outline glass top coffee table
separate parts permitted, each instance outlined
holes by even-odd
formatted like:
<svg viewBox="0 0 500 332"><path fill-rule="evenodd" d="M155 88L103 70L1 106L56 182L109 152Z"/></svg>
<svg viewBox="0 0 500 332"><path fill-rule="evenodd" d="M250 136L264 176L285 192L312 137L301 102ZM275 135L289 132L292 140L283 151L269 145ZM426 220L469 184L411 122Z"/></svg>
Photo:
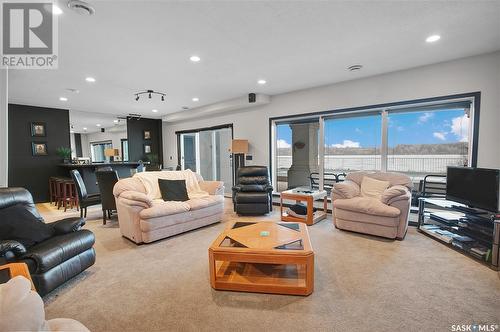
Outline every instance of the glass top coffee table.
<svg viewBox="0 0 500 332"><path fill-rule="evenodd" d="M213 288L219 290L224 290L296 295L308 295L312 293L314 284L314 254L310 241L306 225L302 223L278 222L266 221L254 222L242 221L231 224L229 228L222 232L209 248L210 283Z"/></svg>

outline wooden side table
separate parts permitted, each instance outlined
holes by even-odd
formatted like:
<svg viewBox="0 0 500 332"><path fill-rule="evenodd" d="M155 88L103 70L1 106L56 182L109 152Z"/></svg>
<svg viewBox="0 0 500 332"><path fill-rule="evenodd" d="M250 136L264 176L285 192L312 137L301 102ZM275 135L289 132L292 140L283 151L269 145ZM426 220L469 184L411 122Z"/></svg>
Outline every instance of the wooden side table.
<svg viewBox="0 0 500 332"><path fill-rule="evenodd" d="M326 218L327 214L327 192L324 190L321 191L317 190L312 190L309 188L296 188L291 190L283 191L280 195L280 207L281 219L282 221L297 222L301 222L306 224L310 226ZM295 200L297 203L302 202L306 202L307 210L307 214L305 219L300 218L289 215L286 211L283 210L283 199ZM318 199L323 199L323 211L319 210L314 212L313 207L314 201Z"/></svg>
<svg viewBox="0 0 500 332"><path fill-rule="evenodd" d="M28 267L25 263L7 263L9 264L2 265L0 266L0 270L7 269L9 269L11 278L13 278L17 276L22 276L26 278L31 282L33 292L37 290L36 289L31 278L30 273Z"/></svg>

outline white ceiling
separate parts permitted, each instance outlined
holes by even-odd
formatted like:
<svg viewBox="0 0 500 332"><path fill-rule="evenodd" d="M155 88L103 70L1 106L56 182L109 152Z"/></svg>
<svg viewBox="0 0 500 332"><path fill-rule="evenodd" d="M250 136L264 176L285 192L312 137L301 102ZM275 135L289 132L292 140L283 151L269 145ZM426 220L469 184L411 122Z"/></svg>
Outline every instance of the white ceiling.
<svg viewBox="0 0 500 332"><path fill-rule="evenodd" d="M490 1L256 1L90 1L97 11L93 17L81 16L65 7L67 1L58 1L64 12L59 18L59 70L12 70L9 75L9 102L71 109L75 111L122 115L138 113L148 117L157 117L181 110L182 106L195 107L233 98L252 92L275 94L429 64L494 51L500 49L500 1ZM158 99L134 101L134 93L145 88L166 92L167 98L163 103ZM441 40L433 44L425 44L425 38L432 34L441 34ZM353 73L346 70L347 66L360 63L364 66L361 71ZM203 59L197 64L188 59L194 53ZM94 76L98 82L91 84L85 82L85 76ZM77 132L82 132L82 124L71 118ZM265 78L268 83L260 87L255 81ZM79 94L67 92L67 88L79 89ZM67 96L68 102L59 102L59 96ZM198 104L190 100L194 97L200 97ZM159 113L150 112L155 107Z"/></svg>

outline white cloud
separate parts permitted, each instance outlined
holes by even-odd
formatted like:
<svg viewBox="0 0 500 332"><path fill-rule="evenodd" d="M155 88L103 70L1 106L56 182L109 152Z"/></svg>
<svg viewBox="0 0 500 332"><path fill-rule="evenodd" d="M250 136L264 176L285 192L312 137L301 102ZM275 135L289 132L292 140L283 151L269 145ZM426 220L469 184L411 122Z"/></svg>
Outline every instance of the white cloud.
<svg viewBox="0 0 500 332"><path fill-rule="evenodd" d="M344 140L342 144L332 144L331 147L338 148L359 148L361 143L353 141L349 140Z"/></svg>
<svg viewBox="0 0 500 332"><path fill-rule="evenodd" d="M454 118L452 120L451 128L451 132L456 135L456 136L460 141L461 142L467 142L468 140L469 123L469 119L465 113L463 116Z"/></svg>
<svg viewBox="0 0 500 332"><path fill-rule="evenodd" d="M444 132L434 132L433 135L434 137L444 141L445 139L446 141L446 135L445 137L446 133Z"/></svg>
<svg viewBox="0 0 500 332"><path fill-rule="evenodd" d="M428 120L434 116L434 114L429 112L425 112L424 114L420 116L418 122L419 124L427 122Z"/></svg>
<svg viewBox="0 0 500 332"><path fill-rule="evenodd" d="M287 141L283 139L279 139L278 141L277 139L277 147L280 148L291 148L291 144L287 142Z"/></svg>

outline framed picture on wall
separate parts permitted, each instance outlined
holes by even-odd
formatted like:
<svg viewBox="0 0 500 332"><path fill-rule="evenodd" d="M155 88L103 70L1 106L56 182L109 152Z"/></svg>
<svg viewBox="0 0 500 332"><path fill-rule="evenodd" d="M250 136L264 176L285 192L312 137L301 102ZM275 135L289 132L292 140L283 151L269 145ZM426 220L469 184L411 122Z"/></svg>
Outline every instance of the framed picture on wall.
<svg viewBox="0 0 500 332"><path fill-rule="evenodd" d="M48 153L47 144L44 142L32 142L32 155L35 156L44 156L48 155Z"/></svg>
<svg viewBox="0 0 500 332"><path fill-rule="evenodd" d="M45 137L46 135L46 124L43 122L31 122L31 136L34 137Z"/></svg>
<svg viewBox="0 0 500 332"><path fill-rule="evenodd" d="M143 136L144 140L150 140L151 138L151 131L149 130L144 130L143 132Z"/></svg>
<svg viewBox="0 0 500 332"><path fill-rule="evenodd" d="M151 144L147 143L145 144L144 145L144 153L151 153L152 149L151 148Z"/></svg>

